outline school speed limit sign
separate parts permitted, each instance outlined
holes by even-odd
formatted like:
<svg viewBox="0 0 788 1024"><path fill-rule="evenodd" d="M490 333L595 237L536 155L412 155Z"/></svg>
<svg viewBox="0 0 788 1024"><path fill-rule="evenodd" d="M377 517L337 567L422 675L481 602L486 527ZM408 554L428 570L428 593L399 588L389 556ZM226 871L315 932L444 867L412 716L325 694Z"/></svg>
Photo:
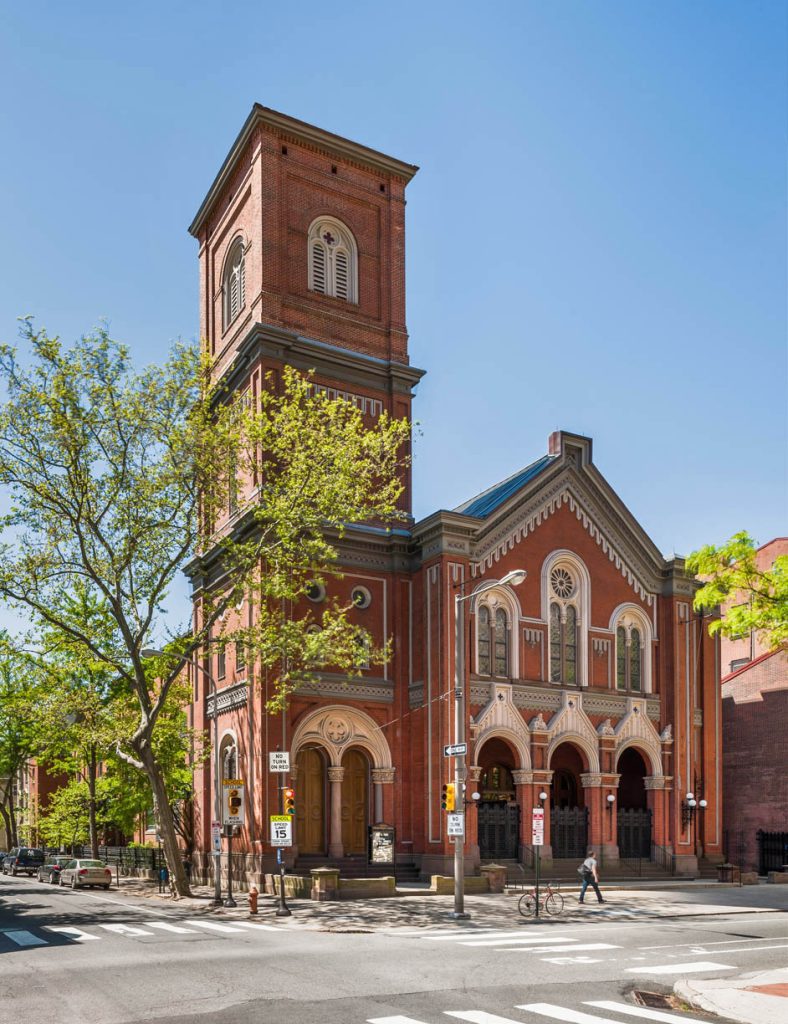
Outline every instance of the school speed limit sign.
<svg viewBox="0 0 788 1024"><path fill-rule="evenodd" d="M285 815L272 815L270 818L270 842L273 847L289 847L293 845L292 834L292 817Z"/></svg>

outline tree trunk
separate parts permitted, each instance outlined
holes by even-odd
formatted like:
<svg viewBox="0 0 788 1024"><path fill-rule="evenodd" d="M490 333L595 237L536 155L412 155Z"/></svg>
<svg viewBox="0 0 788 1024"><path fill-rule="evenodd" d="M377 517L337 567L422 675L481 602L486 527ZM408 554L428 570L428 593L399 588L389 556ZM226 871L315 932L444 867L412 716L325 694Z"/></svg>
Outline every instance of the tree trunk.
<svg viewBox="0 0 788 1024"><path fill-rule="evenodd" d="M173 897L191 896L189 882L186 875L178 842L172 812L162 774L147 740L143 738L135 746L135 750L143 766L152 789L156 822L163 844L169 874L170 886Z"/></svg>
<svg viewBox="0 0 788 1024"><path fill-rule="evenodd" d="M91 745L87 764L88 774L89 804L89 836L91 848L91 856L94 860L99 858L98 839L96 817L96 792L97 758L95 745Z"/></svg>

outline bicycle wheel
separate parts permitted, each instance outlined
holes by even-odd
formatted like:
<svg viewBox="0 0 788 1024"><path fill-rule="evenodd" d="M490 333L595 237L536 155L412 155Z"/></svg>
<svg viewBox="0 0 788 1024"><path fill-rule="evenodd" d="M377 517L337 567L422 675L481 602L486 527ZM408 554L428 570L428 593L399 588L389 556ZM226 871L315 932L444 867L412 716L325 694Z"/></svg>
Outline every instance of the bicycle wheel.
<svg viewBox="0 0 788 1024"><path fill-rule="evenodd" d="M552 892L546 897L544 906L545 910L548 915L555 916L561 914L564 908L564 901L562 895L556 892Z"/></svg>
<svg viewBox="0 0 788 1024"><path fill-rule="evenodd" d="M533 917L535 912L536 902L535 897L533 893L526 893L518 900L518 910L523 917Z"/></svg>

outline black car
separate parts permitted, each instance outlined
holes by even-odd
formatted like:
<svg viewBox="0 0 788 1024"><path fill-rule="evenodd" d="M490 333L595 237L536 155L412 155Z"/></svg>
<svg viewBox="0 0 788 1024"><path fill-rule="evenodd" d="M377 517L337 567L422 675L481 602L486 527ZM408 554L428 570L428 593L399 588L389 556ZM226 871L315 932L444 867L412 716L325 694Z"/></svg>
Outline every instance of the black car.
<svg viewBox="0 0 788 1024"><path fill-rule="evenodd" d="M59 879L60 871L64 865L74 858L69 855L57 855L46 858L46 862L39 867L37 873L38 880L41 882L48 882L52 884L57 884Z"/></svg>
<svg viewBox="0 0 788 1024"><path fill-rule="evenodd" d="M22 873L32 877L43 864L45 859L43 850L39 848L15 847L8 854L3 861L2 870L4 874L16 875Z"/></svg>

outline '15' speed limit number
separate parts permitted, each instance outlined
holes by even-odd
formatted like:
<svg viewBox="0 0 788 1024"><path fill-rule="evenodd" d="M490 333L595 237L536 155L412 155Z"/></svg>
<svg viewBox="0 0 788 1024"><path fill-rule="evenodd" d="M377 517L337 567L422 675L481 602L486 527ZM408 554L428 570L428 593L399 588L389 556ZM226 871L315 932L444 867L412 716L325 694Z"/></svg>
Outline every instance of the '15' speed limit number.
<svg viewBox="0 0 788 1024"><path fill-rule="evenodd" d="M272 846L277 847L289 847L293 845L292 836L292 818L287 815L272 815L270 818L270 841Z"/></svg>

